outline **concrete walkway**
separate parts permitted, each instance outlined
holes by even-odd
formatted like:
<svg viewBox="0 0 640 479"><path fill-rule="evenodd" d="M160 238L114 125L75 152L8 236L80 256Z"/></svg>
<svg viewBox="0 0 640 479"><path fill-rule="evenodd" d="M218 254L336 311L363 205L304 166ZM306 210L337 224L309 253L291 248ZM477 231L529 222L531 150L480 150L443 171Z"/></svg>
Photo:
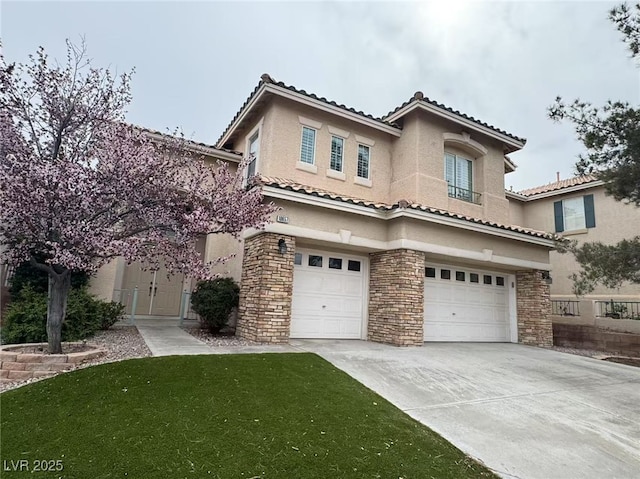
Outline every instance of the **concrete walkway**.
<svg viewBox="0 0 640 479"><path fill-rule="evenodd" d="M179 326L179 320L165 319L136 319L135 324L142 337L154 356L185 355L210 354L212 351L210 347L183 330Z"/></svg>

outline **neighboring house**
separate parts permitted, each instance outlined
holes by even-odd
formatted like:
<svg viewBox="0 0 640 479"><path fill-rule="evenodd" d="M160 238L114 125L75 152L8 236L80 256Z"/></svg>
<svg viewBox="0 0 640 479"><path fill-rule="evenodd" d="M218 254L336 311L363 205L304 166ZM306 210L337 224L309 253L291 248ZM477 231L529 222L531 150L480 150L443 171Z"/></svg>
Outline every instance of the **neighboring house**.
<svg viewBox="0 0 640 479"><path fill-rule="evenodd" d="M244 155L254 155L247 174L260 184L266 200L275 202L280 208L264 231L246 231L242 245L226 237L211 235L201 246L206 259L238 252L225 268L242 284L237 334L248 339L269 342L285 342L292 338L366 339L400 345L421 345L425 341L499 341L551 346L552 340L548 278L554 236L510 221L510 200L505 193L504 176L516 167L506 155L524 148L525 140L435 102L418 93L383 118L377 118L276 81L265 75L224 131L215 147L199 144L200 151L212 158L235 163ZM167 275L141 272L139 266L116 263L102 269L93 289L110 299L137 286L141 296L149 296L138 308L144 314L176 316L180 301L162 291L180 292L193 286L182 277L161 283Z"/></svg>
<svg viewBox="0 0 640 479"><path fill-rule="evenodd" d="M528 189L518 192L506 192L510 203L511 221L534 229L557 233L567 239L576 240L579 244L598 241L607 244L614 244L624 239L630 239L640 234L640 208L618 201L606 195L603 182L590 175L586 175L558 181L542 186ZM556 314L574 315L591 320L606 313L604 301L625 302L640 302L640 286L628 284L614 290L599 286L591 293L578 299L573 292L573 282L569 277L580 269L572 254L560 254L554 251L550 256L553 282L550 289Z"/></svg>

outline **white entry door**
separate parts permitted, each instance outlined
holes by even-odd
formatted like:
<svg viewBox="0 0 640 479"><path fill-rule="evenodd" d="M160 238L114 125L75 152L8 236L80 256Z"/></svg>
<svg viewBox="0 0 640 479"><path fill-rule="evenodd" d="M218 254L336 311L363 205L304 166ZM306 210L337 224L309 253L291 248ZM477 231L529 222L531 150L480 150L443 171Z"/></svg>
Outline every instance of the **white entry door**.
<svg viewBox="0 0 640 479"><path fill-rule="evenodd" d="M429 265L425 268L424 322L424 341L508 342L510 339L509 314L509 293L507 275L474 269L451 266Z"/></svg>
<svg viewBox="0 0 640 479"><path fill-rule="evenodd" d="M362 335L364 311L365 279L365 258L361 257L323 251L303 250L298 249L295 254L290 337L297 338L360 339Z"/></svg>

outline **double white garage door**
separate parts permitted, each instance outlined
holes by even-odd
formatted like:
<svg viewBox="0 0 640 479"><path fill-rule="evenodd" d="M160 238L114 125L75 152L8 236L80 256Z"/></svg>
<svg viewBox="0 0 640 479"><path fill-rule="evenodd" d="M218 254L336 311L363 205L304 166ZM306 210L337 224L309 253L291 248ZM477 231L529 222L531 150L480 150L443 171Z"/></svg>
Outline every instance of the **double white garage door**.
<svg viewBox="0 0 640 479"><path fill-rule="evenodd" d="M315 250L297 250L295 257L291 325L291 338L366 339L365 310L368 275L367 270L367 259L363 257ZM478 270L436 265L425 268L425 310L424 341L509 341L508 281L506 276Z"/></svg>

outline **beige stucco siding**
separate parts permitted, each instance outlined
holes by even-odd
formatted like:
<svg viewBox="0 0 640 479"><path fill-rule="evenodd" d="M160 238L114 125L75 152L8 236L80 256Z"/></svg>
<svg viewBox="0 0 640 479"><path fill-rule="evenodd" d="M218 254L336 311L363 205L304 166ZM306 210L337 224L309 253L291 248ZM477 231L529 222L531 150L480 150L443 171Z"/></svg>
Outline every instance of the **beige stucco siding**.
<svg viewBox="0 0 640 479"><path fill-rule="evenodd" d="M462 143L445 142L444 134L451 133L459 135L465 131L453 123L435 117L425 112L415 111L404 117L402 136L393 142L392 179L390 194L393 201L404 199L470 216L508 224L508 202L504 195L504 155L500 145L493 140L480 134L471 135L470 140L478 143L486 150L486 154L478 152L474 147L467 147ZM481 194L480 205L448 197L448 189L444 174L444 156L447 151L473 161L473 190Z"/></svg>
<svg viewBox="0 0 640 479"><path fill-rule="evenodd" d="M264 109L262 115L246 128L243 134L233 147L242 151L246 148L248 135L261 120L260 156L257 169L261 175L283 178L307 185L341 194L374 201L385 202L389 201L391 146L390 136L373 128L281 98L273 98ZM315 154L315 173L299 164L303 125L316 130ZM344 139L343 169L344 179L335 178L326 173L330 168L331 137L335 135ZM356 182L358 146L361 143L370 147L370 187L361 185Z"/></svg>
<svg viewBox="0 0 640 479"><path fill-rule="evenodd" d="M525 226L524 203L520 201L513 199L508 199L509 219L509 224L514 225Z"/></svg>
<svg viewBox="0 0 640 479"><path fill-rule="evenodd" d="M388 236L389 240L404 238L456 249L478 252L491 249L492 255L513 258L526 261L549 263L549 251L546 247L472 231L411 219L404 219L398 218L390 222Z"/></svg>
<svg viewBox="0 0 640 479"><path fill-rule="evenodd" d="M402 217L389 219L383 214L378 218L311 205L307 205L279 199L276 203L282 208L278 214L288 217L288 224L274 223L269 230L298 237L307 242L325 243L327 247L359 248L362 252L369 252L402 247L433 253L431 257L438 257L442 260L474 261L513 270L531 267L533 263L547 268L549 263L549 247L528 243L526 235L520 240L499 237L484 233L417 219ZM399 246L399 240L410 240L411 245Z"/></svg>
<svg viewBox="0 0 640 479"><path fill-rule="evenodd" d="M536 229L553 232L555 228L554 213L554 202L565 199L580 198L588 194L594 194L595 227L573 232L567 231L562 233L565 238L578 241L579 244L598 241L607 244L614 244L625 238L631 238L640 234L640 208L616 201L611 197L605 195L604 187L600 186L566 194L561 194L524 203L524 218L525 226ZM559 295L568 296L572 295L572 282L568 277L579 270L578 265L572 255L553 252L551 256L553 272L553 283L550 290L553 295ZM631 296L640 297L640 285L626 285L617 290L612 290L599 286L589 297Z"/></svg>

